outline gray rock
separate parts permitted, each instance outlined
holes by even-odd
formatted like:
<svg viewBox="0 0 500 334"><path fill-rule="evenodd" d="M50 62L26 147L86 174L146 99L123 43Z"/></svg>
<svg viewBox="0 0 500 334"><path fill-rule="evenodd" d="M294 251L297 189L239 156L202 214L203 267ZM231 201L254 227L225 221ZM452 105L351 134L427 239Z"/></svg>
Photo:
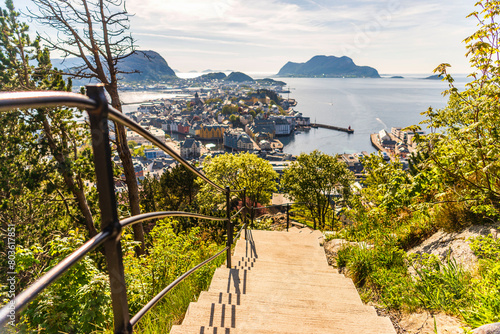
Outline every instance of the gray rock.
<svg viewBox="0 0 500 334"><path fill-rule="evenodd" d="M473 330L473 333L476 334L500 334L500 322L496 323L495 323L484 325Z"/></svg>

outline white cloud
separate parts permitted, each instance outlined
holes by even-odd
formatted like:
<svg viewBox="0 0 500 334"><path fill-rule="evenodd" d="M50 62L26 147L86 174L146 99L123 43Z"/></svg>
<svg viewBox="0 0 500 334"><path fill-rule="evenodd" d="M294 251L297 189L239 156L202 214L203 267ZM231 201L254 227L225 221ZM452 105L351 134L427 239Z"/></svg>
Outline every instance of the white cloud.
<svg viewBox="0 0 500 334"><path fill-rule="evenodd" d="M465 70L467 63L463 56L465 52L462 40L475 30L475 22L471 19L466 20L465 16L474 9L474 0L459 1L449 0L387 0L381 1L369 0L200 0L127 0L126 5L129 12L136 15L131 18L131 30L140 48L158 50L172 66L188 69L229 68L251 71L277 71L287 61L306 61L316 54L335 55L351 55L356 63L375 67L382 72L408 72L429 71L429 64L449 60ZM16 6L31 6L30 0L16 0Z"/></svg>

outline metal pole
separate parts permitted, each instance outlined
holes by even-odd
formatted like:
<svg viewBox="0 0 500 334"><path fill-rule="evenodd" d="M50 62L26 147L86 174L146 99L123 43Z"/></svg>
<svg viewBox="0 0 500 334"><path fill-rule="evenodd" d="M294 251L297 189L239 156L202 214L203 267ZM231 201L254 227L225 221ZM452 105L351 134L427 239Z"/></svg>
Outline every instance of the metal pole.
<svg viewBox="0 0 500 334"><path fill-rule="evenodd" d="M226 245L228 248L226 252L226 266L227 268L231 268L231 249L232 241L233 237L231 220L230 207L230 190L228 186L226 188L226 209L227 221L226 228L227 240Z"/></svg>
<svg viewBox="0 0 500 334"><path fill-rule="evenodd" d="M95 109L88 110L92 140L92 144L94 155L94 162L97 181L97 189L99 197L99 205L101 213L101 231L107 230L111 232L113 237L104 243L104 247L109 276L113 311L114 317L114 325L115 333L127 334L132 333L132 327L130 321L124 272L122 253L120 241L121 233L121 226L118 219L116 199L114 190L113 173L111 159L111 150L109 142L108 115L108 103L104 91L104 84L86 86L87 92L87 96L98 103Z"/></svg>
<svg viewBox="0 0 500 334"><path fill-rule="evenodd" d="M250 227L253 228L254 226L254 217L255 211L253 205L251 208L251 220Z"/></svg>
<svg viewBox="0 0 500 334"><path fill-rule="evenodd" d="M288 203L286 207L287 223L287 233L289 229L289 205Z"/></svg>
<svg viewBox="0 0 500 334"><path fill-rule="evenodd" d="M247 240L247 227L246 225L247 221L247 217L246 200L246 186L243 190L243 204L245 208L243 212L243 223L245 227L245 240Z"/></svg>

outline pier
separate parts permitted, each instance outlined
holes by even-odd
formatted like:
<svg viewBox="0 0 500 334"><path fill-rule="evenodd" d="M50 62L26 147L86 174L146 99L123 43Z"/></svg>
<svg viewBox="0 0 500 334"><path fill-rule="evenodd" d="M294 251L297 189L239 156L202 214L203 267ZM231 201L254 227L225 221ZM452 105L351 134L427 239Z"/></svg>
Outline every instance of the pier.
<svg viewBox="0 0 500 334"><path fill-rule="evenodd" d="M354 131L351 127L347 128L339 127L325 124L315 123L311 123L310 126L314 128L324 128L339 131L345 132L350 134L354 133Z"/></svg>

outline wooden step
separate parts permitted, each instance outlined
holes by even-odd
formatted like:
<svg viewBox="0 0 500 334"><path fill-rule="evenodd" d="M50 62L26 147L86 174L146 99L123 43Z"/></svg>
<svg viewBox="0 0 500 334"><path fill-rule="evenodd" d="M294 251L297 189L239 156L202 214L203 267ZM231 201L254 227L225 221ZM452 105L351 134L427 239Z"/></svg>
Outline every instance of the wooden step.
<svg viewBox="0 0 500 334"><path fill-rule="evenodd" d="M377 316L374 308L363 304L352 281L328 265L324 251L320 244L323 238L321 232L304 229L291 229L290 232L249 231L247 238L240 238L235 246L231 261L233 268L220 267L215 272L209 290L202 293L196 303L191 303L182 325L173 327L171 333L175 334L252 333L258 334L339 333L366 333L371 334L396 333L389 318Z"/></svg>
<svg viewBox="0 0 500 334"><path fill-rule="evenodd" d="M306 319L312 323L319 323L330 322L335 323L344 321L353 324L361 324L363 323L372 325L380 322L380 319L373 310L360 307L361 305L343 304L338 307L331 306L324 308L311 308L297 307L292 304L284 304L262 303L251 302L247 304L235 305L212 303L207 303L191 303L186 314L186 318L183 324L187 325L204 325L212 327L216 326L234 328L238 328L245 323L259 323L263 325L274 322L280 322L285 319L291 325L300 326ZM199 319L203 320L201 324L199 323ZM289 301L293 303L294 299Z"/></svg>
<svg viewBox="0 0 500 334"><path fill-rule="evenodd" d="M203 291L199 297L197 303L204 303L207 305L212 303L241 306L242 305L256 304L277 305L282 305L282 301L276 299L265 295L234 294L219 292L215 292ZM314 299L307 296L302 296L299 298L293 299L293 303L289 306L301 309L328 309L331 311L340 310L341 313L346 309L352 309L358 312L365 311L374 316L377 314L374 308L360 303L359 304L355 303L348 304L330 299Z"/></svg>

